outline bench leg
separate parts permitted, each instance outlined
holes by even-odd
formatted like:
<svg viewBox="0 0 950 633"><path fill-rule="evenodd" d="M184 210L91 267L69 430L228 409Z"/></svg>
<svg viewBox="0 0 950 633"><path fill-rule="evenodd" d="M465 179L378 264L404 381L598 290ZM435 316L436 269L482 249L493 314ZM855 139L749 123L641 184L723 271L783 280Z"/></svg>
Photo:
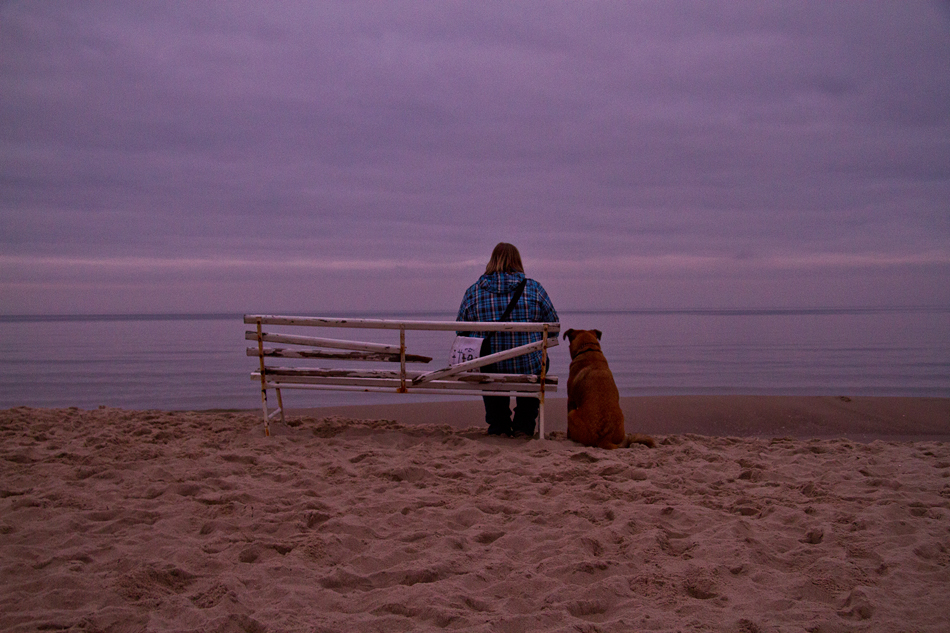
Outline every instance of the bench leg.
<svg viewBox="0 0 950 633"><path fill-rule="evenodd" d="M543 440L545 437L545 419L544 408L545 402L544 393L545 392L541 391L539 399L539 438Z"/></svg>
<svg viewBox="0 0 950 633"><path fill-rule="evenodd" d="M279 410L280 414L281 423L286 425L286 422L284 413L284 409L282 401L281 390L278 388L275 389L277 395L278 405Z"/></svg>
<svg viewBox="0 0 950 633"><path fill-rule="evenodd" d="M265 436L269 436L269 417L267 401L267 396L266 389L262 387L261 393L264 423L264 428Z"/></svg>
<svg viewBox="0 0 950 633"><path fill-rule="evenodd" d="M269 423L272 417L279 415L282 423L286 424L281 392L279 388L274 388L277 396L277 408L274 412L269 412L268 408L266 388L262 388L262 404L264 423L264 428L265 436L270 436Z"/></svg>

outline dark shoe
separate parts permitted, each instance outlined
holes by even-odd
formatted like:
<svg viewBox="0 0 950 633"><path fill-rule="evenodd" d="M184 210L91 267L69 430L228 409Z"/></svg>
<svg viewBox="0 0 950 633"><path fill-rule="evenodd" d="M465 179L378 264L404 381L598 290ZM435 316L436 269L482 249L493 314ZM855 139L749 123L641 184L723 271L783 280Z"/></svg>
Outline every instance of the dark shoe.
<svg viewBox="0 0 950 633"><path fill-rule="evenodd" d="M517 435L521 434L525 435L529 437L533 437L535 433L535 425L533 422L529 424L521 424L515 423L513 426L513 434Z"/></svg>
<svg viewBox="0 0 950 633"><path fill-rule="evenodd" d="M488 435L503 435L512 436L512 430L510 426L496 425L489 425L487 432Z"/></svg>

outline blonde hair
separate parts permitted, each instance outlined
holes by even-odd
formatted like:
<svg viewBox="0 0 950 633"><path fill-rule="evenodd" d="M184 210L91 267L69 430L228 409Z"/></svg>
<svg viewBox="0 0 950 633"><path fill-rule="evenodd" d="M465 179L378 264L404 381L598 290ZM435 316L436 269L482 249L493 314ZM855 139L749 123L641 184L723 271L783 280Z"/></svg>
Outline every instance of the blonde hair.
<svg viewBox="0 0 950 633"><path fill-rule="evenodd" d="M516 272L524 273L524 269L519 251L514 245L502 242L497 244L486 267L485 274L492 274L498 272L505 272L509 273Z"/></svg>

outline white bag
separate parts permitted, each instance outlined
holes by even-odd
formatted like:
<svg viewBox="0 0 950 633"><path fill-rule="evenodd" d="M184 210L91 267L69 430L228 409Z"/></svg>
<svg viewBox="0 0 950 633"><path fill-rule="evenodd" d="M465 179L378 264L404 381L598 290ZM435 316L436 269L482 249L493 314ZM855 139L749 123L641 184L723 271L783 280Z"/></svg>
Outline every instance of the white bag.
<svg viewBox="0 0 950 633"><path fill-rule="evenodd" d="M451 349L450 358L450 366L457 365L480 357L481 349L483 338L475 337L456 336Z"/></svg>

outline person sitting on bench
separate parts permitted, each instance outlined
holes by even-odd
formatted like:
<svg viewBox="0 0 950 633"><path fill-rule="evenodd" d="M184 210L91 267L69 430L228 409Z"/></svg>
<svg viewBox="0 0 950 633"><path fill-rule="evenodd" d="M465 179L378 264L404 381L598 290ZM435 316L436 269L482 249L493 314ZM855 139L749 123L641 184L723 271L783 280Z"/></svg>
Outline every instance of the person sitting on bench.
<svg viewBox="0 0 950 633"><path fill-rule="evenodd" d="M501 320L509 304L513 303L508 320L518 322L559 322L558 316L546 291L536 280L526 278L520 254L514 245L502 242L495 246L485 271L478 281L466 290L458 312L457 321L489 322ZM539 409L539 399L529 397L518 397L512 421L509 396L483 396L489 435L513 435L520 432L533 437ZM541 375L543 352L537 352L498 362L482 369L488 373L532 374ZM541 340L541 333L517 332L496 332L489 340L491 354ZM520 285L521 295L516 297Z"/></svg>

